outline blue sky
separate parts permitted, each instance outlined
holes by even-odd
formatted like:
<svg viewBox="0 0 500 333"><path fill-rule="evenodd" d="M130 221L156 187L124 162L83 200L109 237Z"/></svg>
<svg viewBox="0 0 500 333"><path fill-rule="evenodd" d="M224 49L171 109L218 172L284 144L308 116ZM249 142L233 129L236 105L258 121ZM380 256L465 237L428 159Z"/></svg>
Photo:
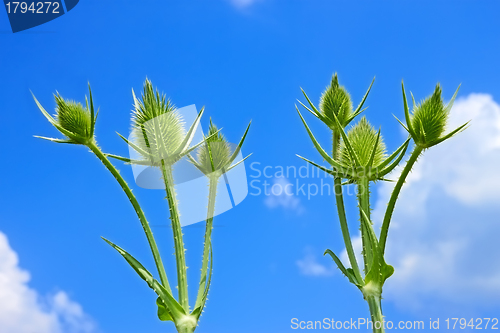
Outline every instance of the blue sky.
<svg viewBox="0 0 500 333"><path fill-rule="evenodd" d="M96 137L103 150L127 155L128 149L114 132L128 133L132 103L131 88L139 90L147 76L179 106L206 106L205 127L210 116L232 142L238 141L250 119L253 124L242 152L254 154L247 164L249 180L296 183L296 178L281 179L258 177L250 162L257 169L304 165L294 154L300 154L320 162L293 107L302 86L315 102L335 71L357 104L374 76L377 80L367 101L366 116L376 127L380 126L389 150L395 149L405 137L392 114L402 116L401 78L418 100L430 94L439 81L448 100L461 82L462 86L451 121L474 120L469 130L421 158L398 205L389 240L388 259L396 268L395 276L387 281L384 312L391 321L455 317L495 317L500 309L500 252L495 246L496 240L500 177L496 171L500 154L500 87L498 3L491 1L394 1L349 3L345 1L153 1L131 2L82 0L72 11L55 20L27 31L12 35L5 12L0 12L0 108L3 119L3 156L0 198L0 275L8 278L0 289L0 328L9 333L102 332L113 333L174 332L174 326L156 320L155 296L119 256L99 238L103 235L130 251L148 267L154 267L142 230L127 199L100 163L82 147L58 145L35 139L33 135L58 135L38 111L30 95L30 88L48 110L54 110L53 94L56 90L67 98L83 101L89 81L100 110ZM327 316L344 320L368 316L368 309L359 292L321 255L326 247L342 253L341 236L331 196L287 196L250 195L240 205L216 218L214 234L214 276L209 301L197 332L291 332L290 319L321 320ZM134 189L147 214L166 259L173 252L171 231L167 226L167 209L161 191ZM197 284L203 229L197 225L184 228L191 286ZM374 217L381 212L391 184L383 184L374 189ZM325 126L310 117L306 118L325 146L331 140ZM356 231L357 215L354 202L348 200L351 229ZM133 181L131 169L118 164L129 183ZM19 300L19 311L9 315L14 299ZM173 256L164 260L174 277ZM297 179L303 184L318 183L317 179Z"/></svg>

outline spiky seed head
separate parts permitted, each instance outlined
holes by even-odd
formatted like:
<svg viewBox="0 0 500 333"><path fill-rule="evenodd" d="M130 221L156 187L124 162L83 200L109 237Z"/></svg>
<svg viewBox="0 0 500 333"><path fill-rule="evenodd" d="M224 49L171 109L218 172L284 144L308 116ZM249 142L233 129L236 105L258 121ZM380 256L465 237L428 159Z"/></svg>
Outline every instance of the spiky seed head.
<svg viewBox="0 0 500 333"><path fill-rule="evenodd" d="M70 139L77 142L74 143L86 144L93 139L93 134L91 114L89 108L84 108L82 104L71 100L65 100L58 93L55 95L56 105L56 112L55 119L60 126L66 130L74 134L74 137Z"/></svg>
<svg viewBox="0 0 500 333"><path fill-rule="evenodd" d="M349 129L347 136L350 143L359 160L361 165L355 165L344 142L341 143L340 154L341 162L345 165L356 167L365 167L369 164L377 139L378 133L372 125L367 121L366 117L362 117L359 122ZM382 137L380 137L376 148L372 166L375 166L381 164L386 156L386 148Z"/></svg>
<svg viewBox="0 0 500 333"><path fill-rule="evenodd" d="M181 145L186 133L182 117L170 100L166 98L165 94L161 94L157 89L155 90L150 80L146 79L143 89L143 92L140 100L134 96L134 108L132 116L132 132L136 145L152 156L143 156L150 161L154 165L160 165L162 160L169 160Z"/></svg>
<svg viewBox="0 0 500 333"><path fill-rule="evenodd" d="M345 128L349 122L353 112L351 98L345 87L339 85L337 73L335 73L332 78L331 83L322 94L319 105L320 111L327 121L327 125L332 129L336 129L336 123L333 113L337 117L341 125Z"/></svg>
<svg viewBox="0 0 500 333"><path fill-rule="evenodd" d="M230 145L226 139L219 131L215 124L210 119L210 122L208 134L204 144L198 149L197 160L204 174L209 174L213 172L218 171L229 166L231 155L232 154Z"/></svg>
<svg viewBox="0 0 500 333"><path fill-rule="evenodd" d="M415 105L411 117L411 123L414 134L413 137L415 143L425 148L429 147L439 140L444 133L449 114L449 110L445 105L442 98L442 90L439 84L437 84L434 93L419 104Z"/></svg>

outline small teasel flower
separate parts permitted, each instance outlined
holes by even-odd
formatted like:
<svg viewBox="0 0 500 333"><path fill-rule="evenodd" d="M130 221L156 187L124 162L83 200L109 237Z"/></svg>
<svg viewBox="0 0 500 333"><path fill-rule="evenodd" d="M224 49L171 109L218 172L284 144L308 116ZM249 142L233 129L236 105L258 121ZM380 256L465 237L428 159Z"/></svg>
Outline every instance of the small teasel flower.
<svg viewBox="0 0 500 333"><path fill-rule="evenodd" d="M374 81L373 80L358 107L354 111L353 108L351 98L347 90L339 84L338 76L336 72L332 77L330 85L326 87L320 98L319 110L316 108L303 89L302 91L310 107L310 108L299 101L301 105L322 121L332 130L337 131L338 129L335 118L337 118L343 129L358 115L365 110L361 109L370 91Z"/></svg>
<svg viewBox="0 0 500 333"><path fill-rule="evenodd" d="M153 165L159 165L162 160L168 160L172 158L179 149L182 144L186 134L182 117L170 100L168 100L164 94L160 94L158 90L155 91L151 82L147 78L144 84L144 86L141 100L137 99L134 93L134 108L132 116L132 132L136 145L140 148L139 152L145 159L149 159Z"/></svg>
<svg viewBox="0 0 500 333"><path fill-rule="evenodd" d="M248 125L244 134L237 147L232 151L231 146L224 136L210 118L209 131L203 145L198 148L196 161L192 156L188 155L188 157L193 164L203 173L207 175L214 173L220 175L230 170L247 159L250 155L246 157L241 161L233 165L231 165L239 152L249 130L250 124Z"/></svg>
<svg viewBox="0 0 500 333"><path fill-rule="evenodd" d="M409 111L404 86L402 84L404 104L406 122L406 126L400 122L410 134L413 139L418 146L424 149L429 148L442 142L459 132L465 129L468 123L464 124L446 135L444 135L450 111L452 107L460 86L457 89L450 101L446 106L443 101L441 85L437 84L433 94L418 104L415 101L412 94L413 104L413 109L410 115Z"/></svg>
<svg viewBox="0 0 500 333"><path fill-rule="evenodd" d="M323 93L320 99L319 109L330 128L335 127L335 121L332 115L335 115L341 124L345 127L350 122L353 112L351 98L345 87L339 85L337 73L335 73L332 78L331 83Z"/></svg>
<svg viewBox="0 0 500 333"><path fill-rule="evenodd" d="M69 143L87 145L94 143L94 132L97 115L94 111L93 101L91 89L89 84L90 101L86 98L86 105L85 107L80 103L70 100L65 100L58 92L54 95L56 103L56 113L53 117L43 108L33 94L33 97L37 105L44 115L54 127L56 127L68 139L57 139L37 136L37 137L51 141L61 143Z"/></svg>
<svg viewBox="0 0 500 333"><path fill-rule="evenodd" d="M116 155L110 154L105 155L128 163L146 165L156 167L160 166L164 163L171 166L200 146L204 141L201 142L191 147L191 143L202 116L204 112L204 108L201 109L196 118L187 131L185 130L183 118L170 100L166 99L166 96L153 88L152 82L147 79L144 84L143 93L140 101L136 96L133 90L134 108L132 116L132 130L133 142L128 140L120 134L118 135L137 152L142 157L139 159L131 159Z"/></svg>
<svg viewBox="0 0 500 333"><path fill-rule="evenodd" d="M381 164L386 156L386 148L383 139L371 124L367 121L366 117L362 117L359 122L350 129L346 133L352 148L356 154L360 165L355 165L356 162L352 159L350 152L346 146L345 141L341 142L340 159L341 163L355 167Z"/></svg>
<svg viewBox="0 0 500 333"><path fill-rule="evenodd" d="M219 131L210 118L209 132L208 132L209 138L205 139L205 144L201 146L198 150L197 158L199 162L199 166L204 170L204 173L209 173L221 169L226 166L231 154L231 150L229 144L224 136Z"/></svg>

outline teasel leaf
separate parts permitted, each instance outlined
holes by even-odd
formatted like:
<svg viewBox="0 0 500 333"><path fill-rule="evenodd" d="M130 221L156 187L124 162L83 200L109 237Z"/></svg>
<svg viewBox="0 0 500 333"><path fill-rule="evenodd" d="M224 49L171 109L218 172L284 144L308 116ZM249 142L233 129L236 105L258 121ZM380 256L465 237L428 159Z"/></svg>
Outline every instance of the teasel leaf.
<svg viewBox="0 0 500 333"><path fill-rule="evenodd" d="M445 106L445 110L448 114L450 112L455 100L459 90L461 86L461 84L460 83L456 90L454 94L447 105Z"/></svg>
<svg viewBox="0 0 500 333"><path fill-rule="evenodd" d="M141 165L148 166L153 166L153 165L150 161L144 160L140 160L132 159L113 154L107 153L102 153L107 157L112 158L126 163L127 164Z"/></svg>
<svg viewBox="0 0 500 333"><path fill-rule="evenodd" d="M372 226L372 223L364 210L360 209L362 214L361 223L363 223L367 232L368 239L371 245L373 252L373 256L372 263L369 264L369 270L365 278L365 284L372 282L377 285L381 287L384 283L386 279L390 277L394 273L394 268L390 265L386 264L382 253L376 236Z"/></svg>
<svg viewBox="0 0 500 333"><path fill-rule="evenodd" d="M408 128L404 123L399 120L399 118L398 118L394 115L393 115L397 121L401 124L404 129L411 135L411 134Z"/></svg>
<svg viewBox="0 0 500 333"><path fill-rule="evenodd" d="M356 166L361 166L360 160L353 149L349 139L347 135L342 127L334 113L333 115L335 120L338 126L339 130L346 148L352 160L355 162Z"/></svg>
<svg viewBox="0 0 500 333"><path fill-rule="evenodd" d="M438 141L434 142L433 146L438 144L452 137L458 133L464 130L469 126L470 122L471 121L469 121L464 124L460 126L451 132L437 140Z"/></svg>
<svg viewBox="0 0 500 333"><path fill-rule="evenodd" d="M326 168L311 161L306 158L296 154L296 156L316 167L321 170L333 176L341 177L342 178L348 178L345 176L351 176L351 173L347 172L347 168L337 167L335 168L339 171L336 171Z"/></svg>
<svg viewBox="0 0 500 333"><path fill-rule="evenodd" d="M318 142L314 136L312 132L308 126L305 120L298 109L297 106L295 106L298 113L313 143L313 144L320 154L327 162L328 163L334 167L340 169L338 170L343 170L345 167L338 162L332 159L325 151Z"/></svg>
<svg viewBox="0 0 500 333"><path fill-rule="evenodd" d="M362 113L367 109L369 108L367 107L357 112L352 114L352 115L348 120L346 126L355 118Z"/></svg>
<svg viewBox="0 0 500 333"><path fill-rule="evenodd" d="M238 162L230 166L229 168L225 169L224 168L224 173L226 173L238 166L238 165L242 163L252 155L252 153L250 153L250 154Z"/></svg>
<svg viewBox="0 0 500 333"><path fill-rule="evenodd" d="M342 273L347 277L350 282L360 288L363 286L362 282L360 283L356 278L352 269L350 268L346 269L339 258L336 256L334 252L329 249L327 249L324 254L324 255L329 254L337 265L337 266Z"/></svg>
<svg viewBox="0 0 500 333"><path fill-rule="evenodd" d="M157 313L158 317L161 321L173 321L173 319L169 312L167 308L160 297L158 297L156 301L156 302L158 309Z"/></svg>
<svg viewBox="0 0 500 333"><path fill-rule="evenodd" d="M407 125L407 127L405 127L408 131L412 137L415 137L414 130L412 126L412 124L408 106L407 101L404 85L404 83L402 80L402 88L403 98L404 108L405 118ZM414 106L415 106L415 101L412 93L412 97Z"/></svg>
<svg viewBox="0 0 500 333"><path fill-rule="evenodd" d="M75 134L65 129L61 126L58 123L43 107L36 98L34 94L30 91L35 102L42 113L51 124L64 135L69 138L73 140L77 145L79 138Z"/></svg>
<svg viewBox="0 0 500 333"><path fill-rule="evenodd" d="M191 126L186 134L184 139L181 144L178 150L173 154L179 154L177 155L183 156L187 154L186 151L189 150L189 147L194 137L197 128L200 122L202 116L205 110L205 107L202 107L195 120Z"/></svg>
<svg viewBox="0 0 500 333"><path fill-rule="evenodd" d="M316 113L318 112L312 110L299 100L296 101L299 103L307 110L316 117L322 121L326 123L325 119L320 113ZM303 93L305 94L304 90Z"/></svg>
<svg viewBox="0 0 500 333"><path fill-rule="evenodd" d="M229 159L228 164L231 164L236 158L241 149L242 146L249 130L251 124L251 120L247 127L235 150ZM248 156L245 158L246 159Z"/></svg>
<svg viewBox="0 0 500 333"><path fill-rule="evenodd" d="M376 140L371 153L370 158L368 162L368 167L371 167L373 164L376 153L377 155L378 146L380 138L381 133L379 128Z"/></svg>
<svg viewBox="0 0 500 333"><path fill-rule="evenodd" d="M360 103L353 113L351 117L348 121L346 125L351 122L354 118L363 112L366 108L365 109L361 109L363 106L370 92L375 80L375 77L374 77L368 89L362 99Z"/></svg>
<svg viewBox="0 0 500 333"><path fill-rule="evenodd" d="M185 156L189 156L190 161L193 160L194 160L190 154L195 150L207 142L205 141L208 140L216 136L221 132L223 128L218 129L218 130L207 137L204 138L204 140L195 145L188 149L178 156L178 160L179 159ZM201 166L198 162L197 165ZM199 170L203 172L200 168Z"/></svg>
<svg viewBox="0 0 500 333"><path fill-rule="evenodd" d="M66 140L62 139L53 138L38 136L35 135L34 137L46 140L57 143L78 144L75 142L70 140Z"/></svg>
<svg viewBox="0 0 500 333"><path fill-rule="evenodd" d="M91 117L91 123L90 132L91 130L90 136L93 137L94 135L94 129L96 121L97 115L98 114L94 112L94 107L92 93L90 83L88 83L89 93L90 105L90 109L88 105L87 104L87 109L91 110L90 111ZM86 100L87 102L87 97Z"/></svg>
<svg viewBox="0 0 500 333"><path fill-rule="evenodd" d="M207 281L206 286L201 302L191 313L192 317L193 315L197 321L198 320L202 313L207 301L212 278L213 266L213 258L212 247L210 244L210 264L208 280Z"/></svg>
<svg viewBox="0 0 500 333"><path fill-rule="evenodd" d="M317 109L309 98L305 91L301 88L301 90L304 96L308 102L312 109L312 110L307 107L301 102L299 101L300 104L304 107L310 112L321 120L324 121L325 121L324 117L318 109Z"/></svg>
<svg viewBox="0 0 500 333"><path fill-rule="evenodd" d="M409 137L401 146L388 157L379 165L375 168L379 169L383 169L378 173L380 177L382 177L391 172L400 162L404 156L408 148L411 137ZM393 161L387 168L386 166L392 161ZM397 158L395 157L398 156Z"/></svg>
<svg viewBox="0 0 500 333"><path fill-rule="evenodd" d="M153 159L154 157L151 153L143 149L129 140L127 139L119 133L117 131L118 136L122 139L131 147L137 152L141 155L145 157Z"/></svg>
<svg viewBox="0 0 500 333"><path fill-rule="evenodd" d="M185 311L179 303L173 297L152 275L146 268L132 256L120 247L116 245L110 241L102 237L107 243L120 253L129 264L145 282L147 282L148 286L156 292L163 302L171 317L174 321L179 318L186 315Z"/></svg>

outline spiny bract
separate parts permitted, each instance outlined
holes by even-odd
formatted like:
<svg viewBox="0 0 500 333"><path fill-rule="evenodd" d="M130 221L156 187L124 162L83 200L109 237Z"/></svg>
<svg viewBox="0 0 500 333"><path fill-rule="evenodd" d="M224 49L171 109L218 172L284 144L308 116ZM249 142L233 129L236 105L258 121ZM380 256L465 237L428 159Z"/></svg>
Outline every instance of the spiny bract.
<svg viewBox="0 0 500 333"><path fill-rule="evenodd" d="M56 105L56 112L55 119L60 126L66 130L74 134L78 139L79 143L85 144L89 140L93 139L92 123L90 111L84 108L81 103L69 100L65 100L58 94L55 95Z"/></svg>
<svg viewBox="0 0 500 333"><path fill-rule="evenodd" d="M368 166L375 144L377 141L378 132L370 124L366 119L366 117L362 117L359 122L350 129L347 133L348 139L361 165L358 166ZM376 149L372 165L376 166L381 164L386 156L386 148L382 138L380 136ZM340 159L343 164L349 166L357 167L354 163L344 142L342 141Z"/></svg>
<svg viewBox="0 0 500 333"><path fill-rule="evenodd" d="M352 117L353 112L351 99L349 94L344 87L339 85L337 73L335 73L332 78L331 85L326 88L321 97L319 107L322 114L326 119L328 126L333 129L337 126L335 121L334 114L336 115L340 123L343 127L347 126Z"/></svg>
<svg viewBox="0 0 500 333"><path fill-rule="evenodd" d="M161 160L169 160L181 145L185 135L184 123L182 118L171 101L166 99L165 95L155 91L151 82L146 78L141 101L134 96L134 108L132 116L132 132L137 146L151 155L143 157L152 162L153 166L161 163Z"/></svg>
<svg viewBox="0 0 500 333"><path fill-rule="evenodd" d="M225 137L221 134L216 126L215 126L210 119L209 131L205 142L198 150L197 159L203 173L207 174L229 167L231 155L231 148Z"/></svg>
<svg viewBox="0 0 500 333"><path fill-rule="evenodd" d="M418 105L415 105L411 116L411 123L414 133L414 139L416 143L425 148L431 146L435 142L440 139L445 130L446 124L449 114L449 109L444 104L442 97L442 91L440 85L437 84L433 95L427 98Z"/></svg>

